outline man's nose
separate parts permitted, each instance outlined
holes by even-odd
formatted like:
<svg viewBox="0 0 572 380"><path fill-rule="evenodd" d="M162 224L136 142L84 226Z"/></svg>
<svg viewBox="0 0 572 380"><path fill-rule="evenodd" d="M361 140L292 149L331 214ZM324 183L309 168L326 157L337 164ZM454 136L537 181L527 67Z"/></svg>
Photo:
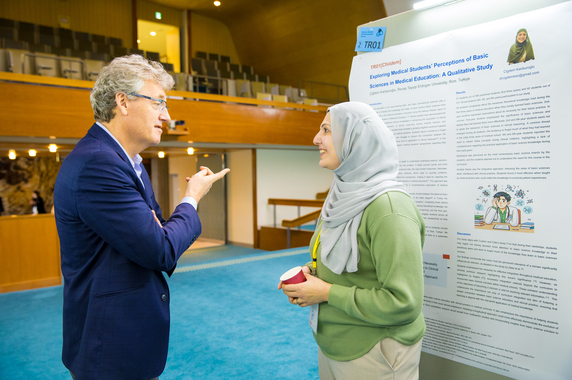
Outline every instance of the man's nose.
<svg viewBox="0 0 572 380"><path fill-rule="evenodd" d="M171 120L170 115L168 111L168 109L166 109L160 113L159 118L161 120L167 122Z"/></svg>

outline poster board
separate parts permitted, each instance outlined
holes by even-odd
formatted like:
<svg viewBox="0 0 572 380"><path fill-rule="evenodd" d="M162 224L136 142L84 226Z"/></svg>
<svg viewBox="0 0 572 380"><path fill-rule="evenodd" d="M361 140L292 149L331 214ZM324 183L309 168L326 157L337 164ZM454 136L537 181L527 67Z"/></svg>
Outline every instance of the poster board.
<svg viewBox="0 0 572 380"><path fill-rule="evenodd" d="M572 103L571 51L562 48L562 37L571 33L572 1L453 30L410 42L384 48L383 52L362 54L354 57L349 85L351 101L363 101L375 108L396 137L400 155L400 180L405 183L425 218L427 227L424 251L425 296L424 309L427 325L423 346L424 352L507 377L526 380L545 378L565 380L572 374L572 305L567 294L572 288L572 258L569 254L568 229L572 224L568 219L572 209L565 195L572 182L569 174L572 155L568 142L572 136L566 112ZM529 60L509 65L510 51L521 28L525 28L533 50L527 51ZM392 30L388 27L385 41L390 41ZM466 7L472 7L477 1L467 1Z"/></svg>

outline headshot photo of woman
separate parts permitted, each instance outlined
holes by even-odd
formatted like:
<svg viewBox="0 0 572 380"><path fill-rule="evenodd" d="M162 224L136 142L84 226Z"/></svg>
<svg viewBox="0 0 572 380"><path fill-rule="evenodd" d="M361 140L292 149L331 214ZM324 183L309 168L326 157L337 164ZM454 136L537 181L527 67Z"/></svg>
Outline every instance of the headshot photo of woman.
<svg viewBox="0 0 572 380"><path fill-rule="evenodd" d="M520 63L535 59L533 48L527 31L525 28L518 30L515 43L511 47L509 53L507 62L510 64Z"/></svg>
<svg viewBox="0 0 572 380"><path fill-rule="evenodd" d="M426 223L404 185L396 180L398 172L398 152L395 138L374 109L361 102L347 102L331 106L313 142L320 150L320 167L334 171L334 178L308 249L313 260L302 267L307 281L292 285L280 283L278 288L283 290L292 305L318 307L317 331L314 335L318 348L319 378L325 380L379 379L404 380L418 379L421 344L426 329L422 308L424 289L422 257Z"/></svg>

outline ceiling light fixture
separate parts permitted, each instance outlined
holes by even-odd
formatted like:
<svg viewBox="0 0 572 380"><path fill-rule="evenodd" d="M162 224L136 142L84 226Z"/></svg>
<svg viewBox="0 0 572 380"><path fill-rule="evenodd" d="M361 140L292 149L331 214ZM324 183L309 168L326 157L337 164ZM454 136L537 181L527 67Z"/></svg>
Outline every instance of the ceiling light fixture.
<svg viewBox="0 0 572 380"><path fill-rule="evenodd" d="M158 157L160 158L164 158L165 156L165 152L161 151L159 152L158 153Z"/></svg>
<svg viewBox="0 0 572 380"><path fill-rule="evenodd" d="M426 1L421 1L417 3L413 4L414 11L415 10L419 11L423 10L438 6L448 4L446 3L451 3L460 0L424 0Z"/></svg>
<svg viewBox="0 0 572 380"><path fill-rule="evenodd" d="M217 7L221 5L221 2L217 0L218 1L214 1L214 5L217 6Z"/></svg>
<svg viewBox="0 0 572 380"><path fill-rule="evenodd" d="M189 155L193 155L194 153L194 149L191 147L190 146L187 150L187 152Z"/></svg>
<svg viewBox="0 0 572 380"><path fill-rule="evenodd" d="M54 153L57 151L57 145L55 144L51 144L48 146L49 152Z"/></svg>
<svg viewBox="0 0 572 380"><path fill-rule="evenodd" d="M30 157L35 157L37 153L37 151L33 149L30 149L28 152Z"/></svg>
<svg viewBox="0 0 572 380"><path fill-rule="evenodd" d="M9 150L9 156L8 154L9 159L14 160L16 158L16 154L15 150Z"/></svg>

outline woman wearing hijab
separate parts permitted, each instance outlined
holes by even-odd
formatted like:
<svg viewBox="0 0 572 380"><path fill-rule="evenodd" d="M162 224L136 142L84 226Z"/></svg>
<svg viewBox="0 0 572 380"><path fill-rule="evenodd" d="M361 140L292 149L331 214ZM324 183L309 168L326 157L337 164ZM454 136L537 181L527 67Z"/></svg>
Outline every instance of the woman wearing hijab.
<svg viewBox="0 0 572 380"><path fill-rule="evenodd" d="M422 337L426 331L422 311L423 289L422 251L424 240L425 226L422 216L403 185L396 181L398 170L398 153L394 136L371 107L360 102L347 102L330 107L314 141L320 150L320 166L334 171L335 176L310 245L313 261L302 268L308 281L294 285L279 284L293 305L319 307L317 330L314 336L319 348L319 367L320 379L381 379L404 380L417 379Z"/></svg>
<svg viewBox="0 0 572 380"><path fill-rule="evenodd" d="M527 30L523 28L518 31L517 34L515 43L511 46L507 62L510 64L513 64L535 59L534 54L533 48L529 38Z"/></svg>

